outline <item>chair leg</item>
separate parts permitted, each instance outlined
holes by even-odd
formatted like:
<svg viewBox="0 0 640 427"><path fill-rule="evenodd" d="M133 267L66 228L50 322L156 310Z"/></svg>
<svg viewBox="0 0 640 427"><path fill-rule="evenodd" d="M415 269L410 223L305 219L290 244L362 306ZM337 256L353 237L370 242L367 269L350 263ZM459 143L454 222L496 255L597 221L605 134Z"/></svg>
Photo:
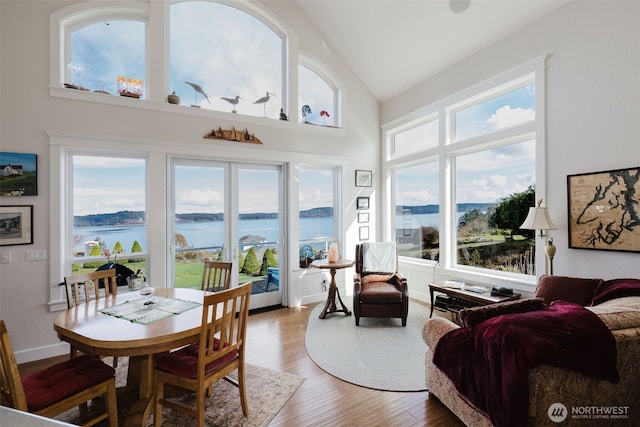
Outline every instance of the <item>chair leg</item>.
<svg viewBox="0 0 640 427"><path fill-rule="evenodd" d="M238 368L238 386L240 397L243 414L246 418L249 413L245 385L245 369L243 361Z"/></svg>
<svg viewBox="0 0 640 427"><path fill-rule="evenodd" d="M115 380L108 385L107 393L105 399L107 403L107 408L109 419L109 427L118 427L119 423L117 412L117 394L115 386Z"/></svg>
<svg viewBox="0 0 640 427"><path fill-rule="evenodd" d="M197 426L199 427L203 427L205 426L204 422L205 416L204 418L205 408L205 394L206 394L205 390L198 390L196 398L197 398Z"/></svg>

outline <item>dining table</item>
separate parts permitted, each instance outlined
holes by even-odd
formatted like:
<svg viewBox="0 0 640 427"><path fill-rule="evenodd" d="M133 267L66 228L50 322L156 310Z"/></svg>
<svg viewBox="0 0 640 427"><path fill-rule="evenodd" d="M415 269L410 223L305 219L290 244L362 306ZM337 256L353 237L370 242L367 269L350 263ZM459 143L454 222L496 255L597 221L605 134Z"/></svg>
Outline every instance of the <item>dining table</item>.
<svg viewBox="0 0 640 427"><path fill-rule="evenodd" d="M199 337L202 318L202 305L206 291L182 288L159 288L151 295L143 295L137 291L122 292L80 304L61 313L54 319L53 327L60 339L71 344L83 353L101 356L129 356L129 364L126 386L118 388L118 401L131 403L124 421L124 426L145 425L153 407L153 370L155 358L169 351L197 341Z"/></svg>

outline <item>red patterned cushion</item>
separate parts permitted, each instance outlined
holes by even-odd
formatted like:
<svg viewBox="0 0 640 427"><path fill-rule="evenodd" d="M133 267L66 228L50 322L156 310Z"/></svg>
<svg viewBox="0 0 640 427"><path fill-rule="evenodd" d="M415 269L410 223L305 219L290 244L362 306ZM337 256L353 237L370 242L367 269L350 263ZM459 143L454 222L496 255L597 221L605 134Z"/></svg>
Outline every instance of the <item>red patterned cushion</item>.
<svg viewBox="0 0 640 427"><path fill-rule="evenodd" d="M55 365L41 371L23 377L22 382L28 406L30 412L34 412L54 404L83 390L100 383L114 376L115 370L95 356L84 355Z"/></svg>
<svg viewBox="0 0 640 427"><path fill-rule="evenodd" d="M162 357L156 362L156 368L184 378L196 378L197 374L197 369L199 344L192 344ZM222 358L206 365L204 373L208 373L216 369L233 361L239 354L238 350L231 352ZM214 348L216 351L219 347L219 341L216 337L214 341Z"/></svg>

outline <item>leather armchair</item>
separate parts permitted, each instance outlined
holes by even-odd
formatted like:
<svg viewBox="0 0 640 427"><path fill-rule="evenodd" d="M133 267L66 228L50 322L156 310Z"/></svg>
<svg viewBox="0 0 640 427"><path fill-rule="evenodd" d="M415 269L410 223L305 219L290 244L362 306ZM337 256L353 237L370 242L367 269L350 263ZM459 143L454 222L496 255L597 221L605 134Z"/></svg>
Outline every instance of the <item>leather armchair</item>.
<svg viewBox="0 0 640 427"><path fill-rule="evenodd" d="M377 271L369 265L365 271L364 253L364 243L356 245L356 256L353 299L353 308L356 326L359 326L360 317L393 318L401 318L402 326L406 326L408 313L408 289L407 280L397 270L397 251L393 243L394 255L396 259L394 272ZM368 243L368 245L376 245L376 243Z"/></svg>

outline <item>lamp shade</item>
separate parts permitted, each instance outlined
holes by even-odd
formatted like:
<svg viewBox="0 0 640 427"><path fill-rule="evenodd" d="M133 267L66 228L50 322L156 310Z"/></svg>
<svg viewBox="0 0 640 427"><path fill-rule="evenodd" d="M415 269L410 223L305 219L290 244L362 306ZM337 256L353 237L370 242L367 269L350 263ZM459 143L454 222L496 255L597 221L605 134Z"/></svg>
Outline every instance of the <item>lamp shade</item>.
<svg viewBox="0 0 640 427"><path fill-rule="evenodd" d="M521 229L542 230L555 230L556 227L551 220L548 214L547 208L539 207L531 207L525 220L520 227Z"/></svg>

